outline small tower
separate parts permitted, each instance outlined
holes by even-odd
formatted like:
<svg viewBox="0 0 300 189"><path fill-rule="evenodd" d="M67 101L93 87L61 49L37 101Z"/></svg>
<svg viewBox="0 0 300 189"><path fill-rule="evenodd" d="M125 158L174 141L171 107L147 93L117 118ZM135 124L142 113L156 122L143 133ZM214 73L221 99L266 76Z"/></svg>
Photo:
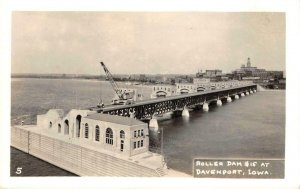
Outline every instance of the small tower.
<svg viewBox="0 0 300 189"><path fill-rule="evenodd" d="M247 63L247 67L251 67L251 65L250 58L248 56Z"/></svg>

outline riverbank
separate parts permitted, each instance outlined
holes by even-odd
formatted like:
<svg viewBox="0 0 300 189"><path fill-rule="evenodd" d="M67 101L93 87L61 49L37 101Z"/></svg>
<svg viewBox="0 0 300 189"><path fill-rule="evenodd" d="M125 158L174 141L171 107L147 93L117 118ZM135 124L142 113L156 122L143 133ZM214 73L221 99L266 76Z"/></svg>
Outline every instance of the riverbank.
<svg viewBox="0 0 300 189"><path fill-rule="evenodd" d="M267 89L258 84L257 85L257 91L261 92L272 91L281 91L285 92L287 90L283 89Z"/></svg>

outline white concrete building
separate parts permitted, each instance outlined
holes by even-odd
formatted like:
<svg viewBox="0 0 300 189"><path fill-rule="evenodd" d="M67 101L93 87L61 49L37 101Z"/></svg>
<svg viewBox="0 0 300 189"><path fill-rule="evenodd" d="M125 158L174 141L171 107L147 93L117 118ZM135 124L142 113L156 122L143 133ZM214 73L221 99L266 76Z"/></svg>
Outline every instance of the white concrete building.
<svg viewBox="0 0 300 189"><path fill-rule="evenodd" d="M64 115L64 111L60 109L51 109L46 114L37 116L37 126L43 128L44 132L48 132L69 140L80 140L84 143L116 153L121 155L128 156L128 157L146 152L148 152L149 142L148 125L145 123L135 119L131 118L105 114L102 114L87 110L72 110L66 115Z"/></svg>

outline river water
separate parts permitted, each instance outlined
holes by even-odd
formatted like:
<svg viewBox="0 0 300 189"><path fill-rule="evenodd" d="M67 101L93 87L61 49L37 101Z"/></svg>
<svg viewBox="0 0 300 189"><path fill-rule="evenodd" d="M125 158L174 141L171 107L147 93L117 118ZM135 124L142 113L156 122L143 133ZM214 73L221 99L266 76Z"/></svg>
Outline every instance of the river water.
<svg viewBox="0 0 300 189"><path fill-rule="evenodd" d="M230 103L223 103L223 107L211 106L209 112L204 112L201 110L190 111L190 117L174 117L170 119L164 119L159 121L160 133L150 132L150 150L159 153L163 153L168 166L171 168L192 175L192 158L285 158L285 91L263 91L241 98ZM93 106L97 104L100 96L104 102L108 103L114 95L114 93L109 83L105 81L60 79L12 79L11 118L12 125L17 124L23 121L27 124L36 124L36 114L45 114L49 108L61 108L67 111L73 108L81 108ZM11 149L11 175L16 175L14 171L17 167L22 167L24 171L22 176L53 176L58 175L71 176L74 175L13 148ZM133 85L129 86L135 88L144 95L144 99L149 98L151 89L151 86ZM119 85L126 86L124 83Z"/></svg>

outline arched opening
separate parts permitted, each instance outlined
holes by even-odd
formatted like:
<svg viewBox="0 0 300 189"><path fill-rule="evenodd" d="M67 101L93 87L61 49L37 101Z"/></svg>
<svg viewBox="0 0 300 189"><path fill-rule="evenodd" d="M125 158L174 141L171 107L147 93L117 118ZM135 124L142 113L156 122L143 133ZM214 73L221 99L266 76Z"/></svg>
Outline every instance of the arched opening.
<svg viewBox="0 0 300 189"><path fill-rule="evenodd" d="M157 97L166 97L167 93L168 92L162 91L157 91L156 94Z"/></svg>
<svg viewBox="0 0 300 189"><path fill-rule="evenodd" d="M95 130L95 141L100 141L100 129L98 125L96 125Z"/></svg>
<svg viewBox="0 0 300 189"><path fill-rule="evenodd" d="M106 131L106 143L109 144L113 145L113 132L111 128L107 128Z"/></svg>
<svg viewBox="0 0 300 189"><path fill-rule="evenodd" d="M87 123L85 125L85 138L88 138L89 134L89 127Z"/></svg>
<svg viewBox="0 0 300 189"><path fill-rule="evenodd" d="M77 115L76 120L76 137L80 137L80 132L81 118L82 116L81 115Z"/></svg>
<svg viewBox="0 0 300 189"><path fill-rule="evenodd" d="M64 122L64 134L67 135L69 134L69 122L70 121L66 120Z"/></svg>
<svg viewBox="0 0 300 189"><path fill-rule="evenodd" d="M184 88L180 90L181 95L182 94L186 94L189 93L189 89Z"/></svg>
<svg viewBox="0 0 300 189"><path fill-rule="evenodd" d="M123 139L125 138L125 133L122 129L120 132L120 138Z"/></svg>
<svg viewBox="0 0 300 189"><path fill-rule="evenodd" d="M58 133L61 133L61 124L58 124Z"/></svg>
<svg viewBox="0 0 300 189"><path fill-rule="evenodd" d="M205 88L203 87L198 87L197 90L197 92L200 92L205 91Z"/></svg>

